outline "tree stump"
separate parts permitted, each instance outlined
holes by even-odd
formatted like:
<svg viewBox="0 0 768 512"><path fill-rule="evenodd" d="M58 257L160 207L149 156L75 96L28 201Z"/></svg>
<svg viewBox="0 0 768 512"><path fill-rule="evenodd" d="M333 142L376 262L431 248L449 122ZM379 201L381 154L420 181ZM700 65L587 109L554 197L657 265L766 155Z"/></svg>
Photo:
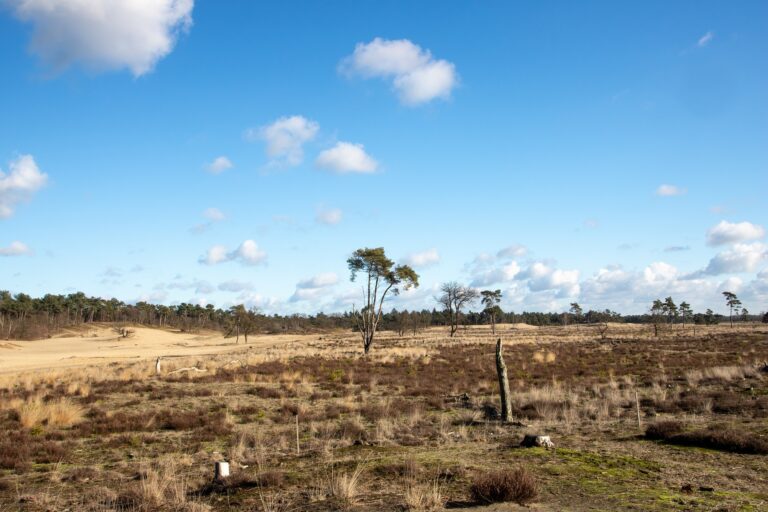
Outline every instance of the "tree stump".
<svg viewBox="0 0 768 512"><path fill-rule="evenodd" d="M510 392L506 365L503 359L502 352L502 342L501 338L498 338L496 348L496 361L497 371L500 389L501 409L501 421L507 423L512 421Z"/></svg>
<svg viewBox="0 0 768 512"><path fill-rule="evenodd" d="M520 446L525 447L543 447L549 449L556 447L552 441L551 442L550 436L530 435L525 435L523 440L521 441Z"/></svg>

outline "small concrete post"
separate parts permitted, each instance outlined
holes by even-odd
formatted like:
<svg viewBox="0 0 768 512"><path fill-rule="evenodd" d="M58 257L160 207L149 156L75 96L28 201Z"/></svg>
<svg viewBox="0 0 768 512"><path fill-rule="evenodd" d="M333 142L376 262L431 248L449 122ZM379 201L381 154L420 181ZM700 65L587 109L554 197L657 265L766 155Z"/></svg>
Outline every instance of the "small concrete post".
<svg viewBox="0 0 768 512"><path fill-rule="evenodd" d="M226 478L230 476L230 466L228 462L220 461L215 463L215 471L214 480L220 480Z"/></svg>

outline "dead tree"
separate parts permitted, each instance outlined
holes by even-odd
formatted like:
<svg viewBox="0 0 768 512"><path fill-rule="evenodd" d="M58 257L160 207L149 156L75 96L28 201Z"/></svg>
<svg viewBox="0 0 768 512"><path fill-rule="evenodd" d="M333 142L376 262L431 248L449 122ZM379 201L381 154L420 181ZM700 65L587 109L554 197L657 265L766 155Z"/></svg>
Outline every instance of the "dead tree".
<svg viewBox="0 0 768 512"><path fill-rule="evenodd" d="M503 359L502 350L502 342L501 338L498 338L496 346L496 365L499 382L501 403L501 421L507 423L512 422L511 403L511 399L506 365Z"/></svg>

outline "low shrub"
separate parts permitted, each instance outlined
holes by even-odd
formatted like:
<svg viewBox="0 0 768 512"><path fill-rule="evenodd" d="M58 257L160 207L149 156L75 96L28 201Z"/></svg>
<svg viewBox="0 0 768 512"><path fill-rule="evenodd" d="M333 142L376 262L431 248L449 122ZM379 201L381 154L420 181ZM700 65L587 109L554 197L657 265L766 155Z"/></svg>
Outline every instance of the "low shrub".
<svg viewBox="0 0 768 512"><path fill-rule="evenodd" d="M740 431L727 427L714 426L704 430L698 430L686 432L683 424L676 421L662 421L649 426L646 431L646 438L663 441L672 444L684 446L692 446L736 453L751 454L768 454L768 440L758 437L752 433Z"/></svg>
<svg viewBox="0 0 768 512"><path fill-rule="evenodd" d="M669 420L667 421L661 421L650 425L646 428L645 437L652 440L665 440L684 431L684 424L678 421Z"/></svg>
<svg viewBox="0 0 768 512"><path fill-rule="evenodd" d="M523 468L509 470L502 470L482 474L476 477L470 488L471 498L477 503L486 503L512 502L522 505L528 504L534 501L538 495L538 487L532 474Z"/></svg>

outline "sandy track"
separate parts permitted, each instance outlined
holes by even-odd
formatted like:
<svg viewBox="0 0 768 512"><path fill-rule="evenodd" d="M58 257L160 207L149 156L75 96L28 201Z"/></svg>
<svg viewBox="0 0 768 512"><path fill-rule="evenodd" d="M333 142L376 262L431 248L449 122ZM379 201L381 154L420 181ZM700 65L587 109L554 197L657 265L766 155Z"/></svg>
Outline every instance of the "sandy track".
<svg viewBox="0 0 768 512"><path fill-rule="evenodd" d="M306 336L298 335L275 335L249 336L249 344L245 345L242 336L239 344L235 344L234 338L225 338L219 333L192 334L162 329L136 327L131 329L136 332L128 338L121 338L109 328L90 329L87 334L31 341L20 341L0 342L0 374L78 367L88 365L147 360L161 356L165 358L245 352L302 340Z"/></svg>

